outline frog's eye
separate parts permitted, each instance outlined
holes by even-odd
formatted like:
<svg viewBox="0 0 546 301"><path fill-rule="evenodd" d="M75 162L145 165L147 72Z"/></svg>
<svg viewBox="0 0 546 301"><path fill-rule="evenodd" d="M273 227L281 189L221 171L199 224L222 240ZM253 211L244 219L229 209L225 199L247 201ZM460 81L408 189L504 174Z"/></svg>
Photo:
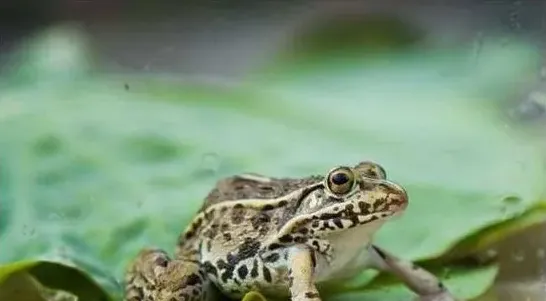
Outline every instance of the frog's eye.
<svg viewBox="0 0 546 301"><path fill-rule="evenodd" d="M346 167L339 167L330 172L328 176L327 183L329 190L335 194L345 194L351 191L355 180L355 176L353 172L350 168Z"/></svg>

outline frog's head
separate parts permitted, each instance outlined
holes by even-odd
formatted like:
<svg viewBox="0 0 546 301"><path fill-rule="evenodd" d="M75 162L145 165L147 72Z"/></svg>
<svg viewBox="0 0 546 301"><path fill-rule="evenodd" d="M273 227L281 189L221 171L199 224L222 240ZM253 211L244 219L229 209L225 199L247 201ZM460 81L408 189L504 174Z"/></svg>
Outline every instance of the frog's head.
<svg viewBox="0 0 546 301"><path fill-rule="evenodd" d="M336 232L371 223L378 224L404 211L408 203L408 197L406 191L400 186L386 179L386 173L380 165L368 161L360 163L353 167L340 166L329 171L322 181L306 188L306 192L302 194L297 210L296 217L298 221L294 224L291 232L307 231L318 234L322 232Z"/></svg>

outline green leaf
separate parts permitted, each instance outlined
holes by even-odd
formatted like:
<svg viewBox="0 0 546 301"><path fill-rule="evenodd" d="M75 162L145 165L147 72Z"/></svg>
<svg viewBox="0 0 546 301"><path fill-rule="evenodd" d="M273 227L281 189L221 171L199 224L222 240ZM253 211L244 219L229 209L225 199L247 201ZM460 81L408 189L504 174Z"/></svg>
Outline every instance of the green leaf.
<svg viewBox="0 0 546 301"><path fill-rule="evenodd" d="M86 300L91 301L101 300L106 301L111 299L95 281L89 278L88 274L89 270L82 270L65 260L52 260L20 261L5 265L0 266L0 300L25 300L48 301L69 301L77 300L82 301Z"/></svg>
<svg viewBox="0 0 546 301"><path fill-rule="evenodd" d="M375 58L380 53L395 51L402 49L408 50L424 37L424 32L411 24L391 15L383 14L376 14L366 16L341 14L316 20L303 25L295 31L289 40L286 49L281 50L274 59L268 62L268 68L276 69L286 67L293 63L299 66L313 64L322 60L326 57L330 59L342 57L359 57L364 56Z"/></svg>
<svg viewBox="0 0 546 301"><path fill-rule="evenodd" d="M486 289L493 284L493 281L498 272L498 267L494 265L477 268L475 267L466 268L462 267L454 268L451 270L445 269L441 278L445 285L454 295L463 300L469 300L480 296L485 293ZM359 291L353 291L334 295L328 300L337 301L341 301L360 300L364 301L371 300L379 300L398 301L407 300L410 293L407 288L396 282L382 282L378 281Z"/></svg>

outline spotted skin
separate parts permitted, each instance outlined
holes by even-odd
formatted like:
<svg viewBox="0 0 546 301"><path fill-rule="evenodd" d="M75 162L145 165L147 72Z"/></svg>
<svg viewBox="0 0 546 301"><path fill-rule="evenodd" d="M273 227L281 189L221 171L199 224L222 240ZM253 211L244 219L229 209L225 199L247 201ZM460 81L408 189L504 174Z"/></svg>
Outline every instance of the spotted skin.
<svg viewBox="0 0 546 301"><path fill-rule="evenodd" d="M295 301L321 301L320 294L315 283L351 276L369 267L393 273L424 301L451 301L455 299L433 275L409 262L404 261L372 244L372 237L382 224L405 210L408 201L406 192L402 187L386 179L386 172L380 165L366 161L351 167L336 167L323 176L312 176L298 179L282 178L271 178L255 174L233 176L220 180L207 196L201 209L180 236L172 260L163 250L151 249L142 250L128 267L125 280L126 301L195 301L216 300L218 296L215 291L232 299L241 299L246 292L257 291L266 296L287 297Z"/></svg>

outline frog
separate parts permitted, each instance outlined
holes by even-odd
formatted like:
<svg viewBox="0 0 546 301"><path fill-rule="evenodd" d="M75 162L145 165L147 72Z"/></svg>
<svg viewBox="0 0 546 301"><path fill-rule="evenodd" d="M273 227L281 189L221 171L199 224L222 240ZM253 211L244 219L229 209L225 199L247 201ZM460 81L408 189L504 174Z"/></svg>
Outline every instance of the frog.
<svg viewBox="0 0 546 301"><path fill-rule="evenodd" d="M395 275L420 301L456 301L455 297L435 275L408 260L400 258L373 242L374 236L383 225L404 213L409 203L408 193L402 186L388 179L384 167L372 161L362 161L352 166L346 165L335 166L323 174L289 178L271 177L255 173L244 173L219 179L213 189L207 194L201 207L178 237L173 256L158 247L143 247L128 265L125 275L125 301L211 301L223 299L239 300L248 292L258 292L266 297L296 301L322 301L317 284L333 280L348 279L367 269L373 269Z"/></svg>

